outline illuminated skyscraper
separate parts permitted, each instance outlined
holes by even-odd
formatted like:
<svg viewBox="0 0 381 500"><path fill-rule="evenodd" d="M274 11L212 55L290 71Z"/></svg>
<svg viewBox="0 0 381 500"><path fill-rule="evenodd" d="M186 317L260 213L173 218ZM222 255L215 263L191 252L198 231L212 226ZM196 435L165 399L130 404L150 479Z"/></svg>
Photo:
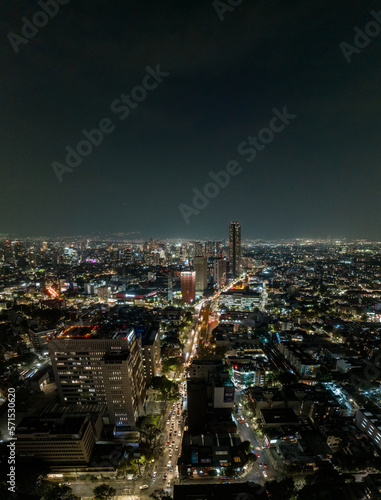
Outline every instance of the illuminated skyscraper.
<svg viewBox="0 0 381 500"><path fill-rule="evenodd" d="M220 258L221 259L216 259L214 262L214 269L213 271L214 281L217 285L218 288L225 284L226 280L227 268L227 261Z"/></svg>
<svg viewBox="0 0 381 500"><path fill-rule="evenodd" d="M181 273L181 288L182 298L185 302L189 303L195 300L196 282L196 271L185 271Z"/></svg>
<svg viewBox="0 0 381 500"><path fill-rule="evenodd" d="M208 267L207 257L201 256L195 256L193 259L193 267L196 274L196 291L202 291L206 290L208 284L207 279L207 265Z"/></svg>
<svg viewBox="0 0 381 500"><path fill-rule="evenodd" d="M230 223L229 232L229 257L231 269L234 278L240 275L240 271L241 247L241 227L239 221L234 221Z"/></svg>

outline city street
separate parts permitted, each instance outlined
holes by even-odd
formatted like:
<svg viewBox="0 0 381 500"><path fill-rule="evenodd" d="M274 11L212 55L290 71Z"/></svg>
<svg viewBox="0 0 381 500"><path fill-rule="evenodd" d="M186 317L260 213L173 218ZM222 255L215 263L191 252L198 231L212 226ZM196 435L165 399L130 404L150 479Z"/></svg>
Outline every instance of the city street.
<svg viewBox="0 0 381 500"><path fill-rule="evenodd" d="M237 425L242 441L250 441L253 447L253 451L257 456L257 460L254 465L252 472L246 475L244 479L261 483L265 481L278 480L283 468L281 462L276 460L270 450L265 445L264 439L258 436L252 427L251 420L246 414L242 406L237 417L244 420L240 423L234 416L233 418ZM236 402L238 406L241 402L242 391L236 391Z"/></svg>

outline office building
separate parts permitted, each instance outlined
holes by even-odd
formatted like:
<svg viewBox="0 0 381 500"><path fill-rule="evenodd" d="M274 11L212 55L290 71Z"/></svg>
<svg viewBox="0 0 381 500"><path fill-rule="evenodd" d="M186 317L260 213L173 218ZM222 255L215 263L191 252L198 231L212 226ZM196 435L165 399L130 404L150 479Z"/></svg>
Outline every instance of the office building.
<svg viewBox="0 0 381 500"><path fill-rule="evenodd" d="M223 259L218 259L214 261L213 268L213 273L214 281L217 285L217 289L223 286L226 282L227 268L227 261Z"/></svg>
<svg viewBox="0 0 381 500"><path fill-rule="evenodd" d="M189 378L192 379L196 378L201 379L208 381L211 375L222 369L224 364L222 359L194 359L190 367L190 371Z"/></svg>
<svg viewBox="0 0 381 500"><path fill-rule="evenodd" d="M230 223L229 232L229 250L230 270L234 278L235 277L239 276L240 272L241 247L241 227L239 221L234 221Z"/></svg>
<svg viewBox="0 0 381 500"><path fill-rule="evenodd" d="M204 244L198 241L191 241L189 245L190 258L191 257L193 257L197 255L204 255Z"/></svg>
<svg viewBox="0 0 381 500"><path fill-rule="evenodd" d="M143 370L141 340L137 338L133 329L105 334L89 327L71 327L49 342L49 351L52 361L53 372L61 402L70 405L80 405L97 404L101 406L106 406L110 424L116 425L115 432L134 426L137 418L145 414L146 396L146 382L143 375Z"/></svg>
<svg viewBox="0 0 381 500"><path fill-rule="evenodd" d="M98 288L97 292L99 301L103 303L108 303L108 301L111 296L111 288L107 286L102 286Z"/></svg>
<svg viewBox="0 0 381 500"><path fill-rule="evenodd" d="M381 450L381 415L376 415L371 412L364 409L359 409L356 413L355 420L355 424L360 431L364 432L375 444Z"/></svg>
<svg viewBox="0 0 381 500"><path fill-rule="evenodd" d="M92 417L86 416L62 415L47 415L43 417L33 417L35 416L24 417L17 427L15 433L15 439L17 439L17 452L20 457L25 460L33 460L37 459L42 460L48 463L77 464L89 464L96 441L100 437L103 427L102 419L100 415Z"/></svg>
<svg viewBox="0 0 381 500"><path fill-rule="evenodd" d="M196 271L185 271L181 273L181 290L182 298L185 302L190 303L195 300L196 284Z"/></svg>
<svg viewBox="0 0 381 500"><path fill-rule="evenodd" d="M193 259L193 267L196 274L196 291L206 291L208 283L207 276L207 270L208 266L207 257L201 256L195 256Z"/></svg>
<svg viewBox="0 0 381 500"><path fill-rule="evenodd" d="M161 363L161 357L160 336L158 330L154 330L150 328L143 334L142 339L143 369L144 377L148 386L153 378L159 375Z"/></svg>

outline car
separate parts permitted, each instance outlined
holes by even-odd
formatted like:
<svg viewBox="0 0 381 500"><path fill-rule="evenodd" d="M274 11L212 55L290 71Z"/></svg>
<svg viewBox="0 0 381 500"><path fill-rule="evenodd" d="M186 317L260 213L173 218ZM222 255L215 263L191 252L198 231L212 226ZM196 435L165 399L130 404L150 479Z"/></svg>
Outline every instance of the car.
<svg viewBox="0 0 381 500"><path fill-rule="evenodd" d="M169 458L173 458L171 457L173 456L171 452L169 455Z"/></svg>
<svg viewBox="0 0 381 500"><path fill-rule="evenodd" d="M170 424L170 420L167 420L166 424L169 425Z"/></svg>
<svg viewBox="0 0 381 500"><path fill-rule="evenodd" d="M170 441L168 439L167 444L168 445L170 446Z"/></svg>
<svg viewBox="0 0 381 500"><path fill-rule="evenodd" d="M181 431L178 431L178 437L181 437Z"/></svg>
<svg viewBox="0 0 381 500"><path fill-rule="evenodd" d="M267 477L267 472L265 471L263 471L263 475L266 479Z"/></svg>
<svg viewBox="0 0 381 500"><path fill-rule="evenodd" d="M175 443L174 439L172 442L173 446Z"/></svg>
<svg viewBox="0 0 381 500"><path fill-rule="evenodd" d="M164 480L168 479L167 478L167 473L165 473L163 477Z"/></svg>
<svg viewBox="0 0 381 500"><path fill-rule="evenodd" d="M169 434L169 438L173 437L172 436L172 432L170 433Z"/></svg>
<svg viewBox="0 0 381 500"><path fill-rule="evenodd" d="M158 472L154 471L152 477L155 478L156 478L157 473Z"/></svg>
<svg viewBox="0 0 381 500"><path fill-rule="evenodd" d="M268 465L269 464L264 463L264 467L266 467L267 469Z"/></svg>
<svg viewBox="0 0 381 500"><path fill-rule="evenodd" d="M170 467L171 465L171 460L169 460L167 466Z"/></svg>
<svg viewBox="0 0 381 500"><path fill-rule="evenodd" d="M171 466L170 471L171 472L173 472L174 468L173 470L173 466Z"/></svg>
<svg viewBox="0 0 381 500"><path fill-rule="evenodd" d="M178 451L179 449L178 445L177 447L176 445L175 451Z"/></svg>
<svg viewBox="0 0 381 500"><path fill-rule="evenodd" d="M143 485L142 485L138 488L141 490L143 490L149 488L149 485L145 484Z"/></svg>
<svg viewBox="0 0 381 500"><path fill-rule="evenodd" d="M256 455L259 459L261 456L258 452Z"/></svg>
<svg viewBox="0 0 381 500"><path fill-rule="evenodd" d="M247 422L245 423L246 427L249 427L249 424Z"/></svg>

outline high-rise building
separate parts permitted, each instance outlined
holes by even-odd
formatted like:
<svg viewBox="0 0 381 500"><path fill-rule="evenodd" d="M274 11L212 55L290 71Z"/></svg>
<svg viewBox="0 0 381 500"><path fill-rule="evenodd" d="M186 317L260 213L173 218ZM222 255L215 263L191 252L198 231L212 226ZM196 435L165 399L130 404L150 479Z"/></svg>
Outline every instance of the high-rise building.
<svg viewBox="0 0 381 500"><path fill-rule="evenodd" d="M207 257L201 256L195 256L193 259L193 267L196 274L196 291L205 291L208 285L207 276L207 270L208 266Z"/></svg>
<svg viewBox="0 0 381 500"><path fill-rule="evenodd" d="M161 357L160 336L158 331L150 328L146 331L145 331L142 337L143 359L143 363L144 377L148 385L149 385L153 377L158 376L160 369L161 361Z"/></svg>
<svg viewBox="0 0 381 500"><path fill-rule="evenodd" d="M230 223L229 232L229 248L230 252L229 253L230 267L233 277L239 276L240 272L241 245L241 227L239 221L234 221Z"/></svg>
<svg viewBox="0 0 381 500"><path fill-rule="evenodd" d="M204 255L204 246L201 242L197 241L191 241L189 245L189 249L190 257L193 257L199 255Z"/></svg>
<svg viewBox="0 0 381 500"><path fill-rule="evenodd" d="M217 259L214 261L214 265L213 272L214 282L216 283L218 288L219 288L224 285L226 281L227 267L227 261L223 259Z"/></svg>
<svg viewBox="0 0 381 500"><path fill-rule="evenodd" d="M98 288L97 292L99 301L104 303L108 303L108 301L111 295L111 291L110 287L106 286L102 286Z"/></svg>
<svg viewBox="0 0 381 500"><path fill-rule="evenodd" d="M196 284L196 271L185 271L181 273L181 288L182 298L185 302L189 303L195 300Z"/></svg>
<svg viewBox="0 0 381 500"><path fill-rule="evenodd" d="M96 404L106 407L111 424L116 425L116 432L123 428L134 427L137 418L145 413L146 397L146 383L143 374L141 339L137 338L133 329L115 332L106 335L85 327L72 327L48 342L54 375L59 395L62 403L79 405Z"/></svg>
<svg viewBox="0 0 381 500"><path fill-rule="evenodd" d="M205 243L205 252L207 256L215 256L216 254L216 241L208 241L206 242Z"/></svg>

